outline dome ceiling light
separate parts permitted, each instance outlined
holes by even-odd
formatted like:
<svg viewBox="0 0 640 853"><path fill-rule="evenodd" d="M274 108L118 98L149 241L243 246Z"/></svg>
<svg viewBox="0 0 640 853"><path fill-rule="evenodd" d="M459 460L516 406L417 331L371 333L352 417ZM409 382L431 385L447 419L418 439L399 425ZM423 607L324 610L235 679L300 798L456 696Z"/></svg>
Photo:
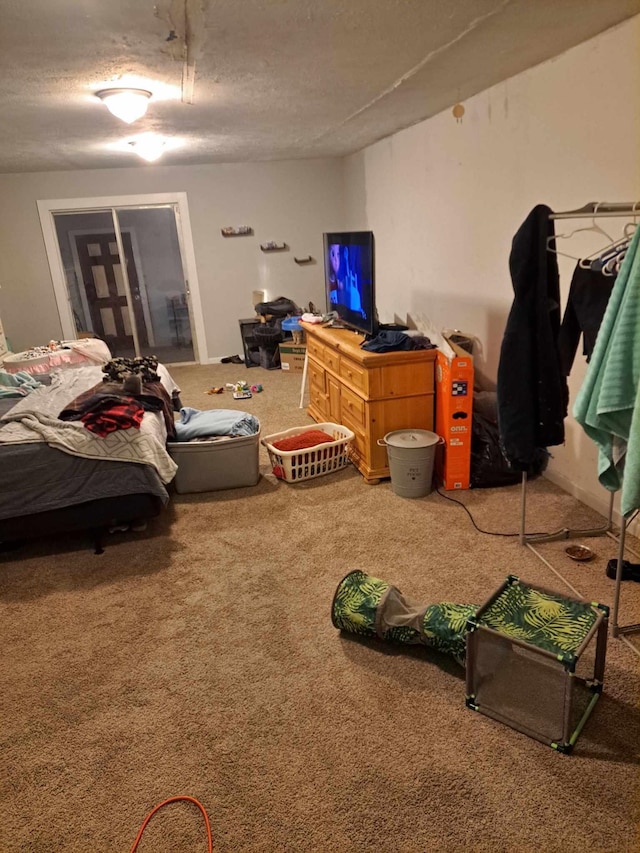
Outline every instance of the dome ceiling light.
<svg viewBox="0 0 640 853"><path fill-rule="evenodd" d="M150 91L144 89L126 88L103 89L95 94L100 99L114 116L129 124L134 122L146 113L149 101L152 95Z"/></svg>
<svg viewBox="0 0 640 853"><path fill-rule="evenodd" d="M137 139L128 142L132 149L138 156L149 162L154 162L160 158L166 149L166 140L154 134L144 134Z"/></svg>

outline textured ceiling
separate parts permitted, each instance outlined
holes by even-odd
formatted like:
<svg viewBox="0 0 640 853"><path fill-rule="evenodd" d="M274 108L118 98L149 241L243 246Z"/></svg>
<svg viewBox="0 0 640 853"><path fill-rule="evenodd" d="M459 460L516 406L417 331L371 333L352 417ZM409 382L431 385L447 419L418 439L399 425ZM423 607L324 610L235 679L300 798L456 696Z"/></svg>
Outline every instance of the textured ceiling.
<svg viewBox="0 0 640 853"><path fill-rule="evenodd" d="M0 172L103 168L141 164L127 143L143 132L155 132L170 139L161 163L168 165L301 158L345 155L426 118L494 84L559 53L640 12L639 0L292 0L2 0L0 21L1 71ZM100 88L137 84L154 93L146 116L129 127L112 116L94 95Z"/></svg>

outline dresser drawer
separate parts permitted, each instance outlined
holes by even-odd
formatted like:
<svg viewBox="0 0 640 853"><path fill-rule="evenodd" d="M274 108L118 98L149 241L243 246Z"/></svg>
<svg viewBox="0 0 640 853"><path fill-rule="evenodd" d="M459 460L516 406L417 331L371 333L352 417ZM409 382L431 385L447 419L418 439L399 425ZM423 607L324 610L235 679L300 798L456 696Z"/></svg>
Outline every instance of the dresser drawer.
<svg viewBox="0 0 640 853"><path fill-rule="evenodd" d="M313 357L318 361L323 364L325 363L325 347L314 338L309 336L307 343L307 352L309 357Z"/></svg>
<svg viewBox="0 0 640 853"><path fill-rule="evenodd" d="M325 370L309 359L308 364L309 390L314 388L322 394L326 394L325 381Z"/></svg>
<svg viewBox="0 0 640 853"><path fill-rule="evenodd" d="M324 363L327 369L337 375L339 375L341 358L337 352L329 348L325 348Z"/></svg>
<svg viewBox="0 0 640 853"><path fill-rule="evenodd" d="M349 457L354 464L358 467L363 464L365 464L368 458L365 436L356 430L353 425L345 424L345 426L349 426L354 433L354 438L349 445Z"/></svg>
<svg viewBox="0 0 640 853"><path fill-rule="evenodd" d="M342 357L340 365L340 375L344 382L353 388L360 390L367 394L368 390L368 381L367 372L365 369L349 359Z"/></svg>
<svg viewBox="0 0 640 853"><path fill-rule="evenodd" d="M328 411L328 406L326 394L318 389L316 386L310 385L309 390L309 396L310 406L314 408L321 413L323 418L327 419Z"/></svg>
<svg viewBox="0 0 640 853"><path fill-rule="evenodd" d="M364 400L353 393L343 386L341 390L341 405L340 407L341 417L347 421L349 425L363 431L366 427L366 419L365 404Z"/></svg>

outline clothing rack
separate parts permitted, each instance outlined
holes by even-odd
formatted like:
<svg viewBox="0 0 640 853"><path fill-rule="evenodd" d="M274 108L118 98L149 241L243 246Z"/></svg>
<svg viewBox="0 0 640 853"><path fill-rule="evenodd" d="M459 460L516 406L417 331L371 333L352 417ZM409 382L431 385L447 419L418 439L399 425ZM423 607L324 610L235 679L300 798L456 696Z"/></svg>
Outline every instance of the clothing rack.
<svg viewBox="0 0 640 853"><path fill-rule="evenodd" d="M589 218L600 217L622 217L632 215L640 215L640 201L635 202L622 202L618 203L598 202L589 202L581 208L573 210L552 213L548 216L551 220Z"/></svg>
<svg viewBox="0 0 640 853"><path fill-rule="evenodd" d="M640 631L640 623L621 626L618 623L620 596L627 524L627 519L623 517L618 537L613 532L613 515L614 493L610 493L609 507L607 523L603 526L585 530L575 530L566 527L548 534L526 535L526 508L527 474L523 471L521 494L521 519L519 541L521 546L528 546L545 563L544 559L532 546L533 544L570 539L607 535L618 543L618 551L613 608L609 623L614 637L620 636ZM552 220L604 217L626 217L640 215L640 201L612 203L606 202L590 202L578 209L551 213L548 218ZM640 654L635 646L629 645L635 652Z"/></svg>
<svg viewBox="0 0 640 853"><path fill-rule="evenodd" d="M545 534L535 534L527 535L525 531L526 527L526 512L527 472L522 472L521 501L521 512L519 541L522 546L528 543L540 543L595 536L605 535L611 532L613 528L613 511L614 493L610 493L608 519L606 525L594 528L576 530L564 527L557 531Z"/></svg>
<svg viewBox="0 0 640 853"><path fill-rule="evenodd" d="M618 536L613 531L613 509L615 492L610 493L607 523L603 526L587 529L573 529L565 527L547 534L526 534L526 507L527 475L524 471L522 475L521 500L521 518L519 540L520 545L529 547L538 557L542 558L532 545L541 544L549 542L606 535L618 543L618 551L613 605L612 612L609 622L614 637L640 631L640 623L620 626L618 622L623 563L625 550L630 550L635 556L639 556L625 545L627 523L627 519L623 517Z"/></svg>

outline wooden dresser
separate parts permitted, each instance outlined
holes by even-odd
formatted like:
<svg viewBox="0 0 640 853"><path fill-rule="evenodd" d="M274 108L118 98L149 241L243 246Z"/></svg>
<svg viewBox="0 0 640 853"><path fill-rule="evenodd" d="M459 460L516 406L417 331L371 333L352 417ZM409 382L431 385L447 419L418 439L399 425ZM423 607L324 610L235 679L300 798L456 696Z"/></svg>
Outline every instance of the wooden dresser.
<svg viewBox="0 0 640 853"><path fill-rule="evenodd" d="M326 328L319 325L302 323L306 333L308 363L309 415L317 422L331 422L345 425L355 432L355 440L352 444L352 460L367 481L372 483L389 476L386 447L377 445L378 440L391 431L410 428L434 430L434 376L435 350L419 350L384 353L373 353L361 350L362 336L349 330Z"/></svg>

